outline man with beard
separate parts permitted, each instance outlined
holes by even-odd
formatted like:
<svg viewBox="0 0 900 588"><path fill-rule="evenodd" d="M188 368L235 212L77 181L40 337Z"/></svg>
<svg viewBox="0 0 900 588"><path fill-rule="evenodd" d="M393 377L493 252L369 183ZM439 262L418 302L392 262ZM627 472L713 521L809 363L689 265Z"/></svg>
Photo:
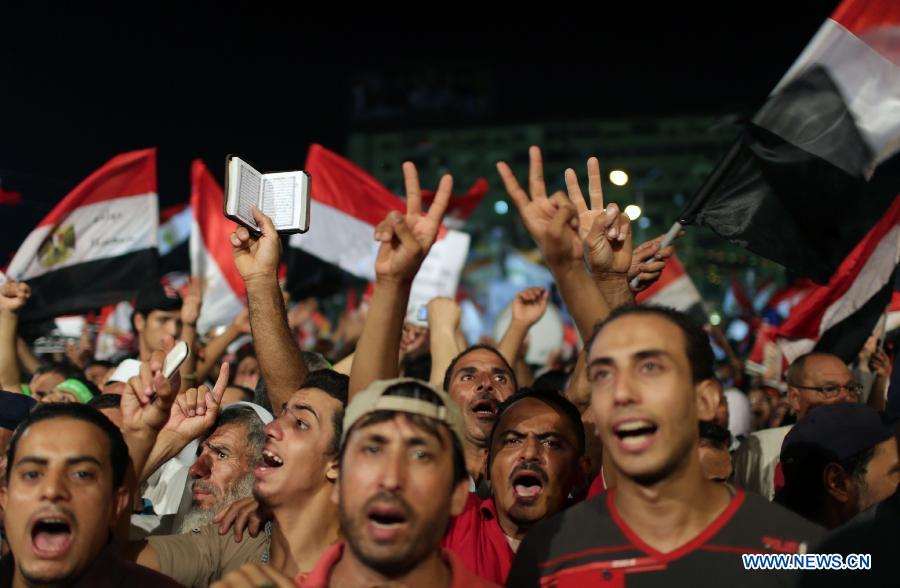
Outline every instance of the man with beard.
<svg viewBox="0 0 900 588"><path fill-rule="evenodd" d="M355 397L346 412L340 458L340 477L331 497L338 505L342 533L347 541L328 548L310 574L294 579L300 588L388 585L445 588L486 588L494 585L472 574L454 553L440 547L440 540L451 515L462 511L469 491L463 451L463 424L459 410L447 394L423 382L407 378L376 382ZM248 566L225 579L220 586L285 585L285 579L272 571L258 566Z"/></svg>
<svg viewBox="0 0 900 588"><path fill-rule="evenodd" d="M210 523L213 517L233 502L251 495L254 483L254 468L261 462L262 450L266 437L263 427L273 421L272 415L262 408L247 402L237 402L223 408L211 433L200 445L196 460L189 470L191 493L191 508L178 525L177 533L190 532Z"/></svg>
<svg viewBox="0 0 900 588"><path fill-rule="evenodd" d="M713 380L713 356L706 333L683 313L660 307L624 307L614 310L586 346L588 375L592 388L591 407L604 448L616 470L616 486L534 526L519 549L508 580L508 586L593 585L625 586L634 583L649 586L732 584L746 586L781 584L792 581L791 571L749 571L741 564L742 553L802 553L822 536L822 529L759 497L705 478L698 453L699 421L713 419L718 398Z"/></svg>
<svg viewBox="0 0 900 588"><path fill-rule="evenodd" d="M570 493L584 484L589 468L588 459L584 457L585 437L581 417L573 404L556 392L525 388L512 395L499 408L496 422L488 439L490 444L489 475L492 493L491 498L482 500L473 493L469 495L464 511L453 519L442 542L443 546L455 552L469 568L479 576L500 584L505 582L518 547L531 527L548 516L554 515L568 505Z"/></svg>
<svg viewBox="0 0 900 588"><path fill-rule="evenodd" d="M254 470L255 483L253 489L254 497L272 517L264 532L236 541L231 534L220 534L218 525L202 526L198 531L176 536L154 537L132 553L138 563L160 571L187 586L206 586L244 564L252 562L268 563L283 573L294 576L310 570L327 547L338 540L338 520L336 508L330 499L332 487L337 477L337 458L344 407L346 402L348 378L329 369L311 373L283 407L279 417L264 427L266 439L261 462ZM210 448L210 457L215 460L233 459L225 446L214 444ZM200 492L198 498L209 499Z"/></svg>

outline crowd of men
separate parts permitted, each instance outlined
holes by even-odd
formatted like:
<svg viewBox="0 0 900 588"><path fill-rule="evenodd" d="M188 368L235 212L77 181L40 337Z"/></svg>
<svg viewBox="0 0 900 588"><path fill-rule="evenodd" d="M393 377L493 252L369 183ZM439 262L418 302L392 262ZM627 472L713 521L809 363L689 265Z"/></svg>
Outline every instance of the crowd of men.
<svg viewBox="0 0 900 588"><path fill-rule="evenodd" d="M215 337L196 333L201 298L190 288L183 297L159 285L148 285L133 302L137 353L112 365L75 352L55 363L37 358L18 336L18 313L30 300L28 284L7 281L0 289L0 429L5 455L2 489L3 538L0 583L12 586L510 586L641 586L897 584L900 525L898 427L883 417L890 362L881 348L871 352L877 376L865 391L847 364L824 352L798 357L786 371L786 395L747 380L746 390L724 389L706 330L684 314L667 308L635 305L634 294L656 281L673 251L656 240L633 247L628 217L603 199L597 158L587 162L588 198L571 168L565 175L567 193L547 194L539 148L531 147L527 190L502 161L497 171L548 266L584 345L572 361L537 377L523 359L527 333L549 304L545 289L527 288L513 302L511 324L500 342L469 345L459 330L460 308L452 299L434 299L429 305L427 332L405 323L412 280L435 240L453 187L450 176L443 177L430 207L424 212L415 166L404 163L407 213L391 212L376 228L375 283L365 320L346 328L340 356L325 357L301 350L277 275L282 243L270 219L254 210L259 235L239 226L230 238L236 266L245 283L248 310ZM747 555L871 554L871 570L750 569ZM163 373L167 353L181 340L193 351L171 377ZM741 407L752 417L754 431L730 431L728 413ZM226 357L228 345L249 334L253 346Z"/></svg>

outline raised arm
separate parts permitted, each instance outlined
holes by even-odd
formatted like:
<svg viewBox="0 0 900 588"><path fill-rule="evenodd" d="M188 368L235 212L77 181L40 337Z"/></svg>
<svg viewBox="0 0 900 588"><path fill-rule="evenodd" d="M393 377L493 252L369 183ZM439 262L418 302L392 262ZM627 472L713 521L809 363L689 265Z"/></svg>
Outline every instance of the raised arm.
<svg viewBox="0 0 900 588"><path fill-rule="evenodd" d="M15 392L21 392L21 377L17 355L17 339L18 313L25 305L30 297L31 291L29 286L22 282L8 281L0 287L0 389Z"/></svg>
<svg viewBox="0 0 900 588"><path fill-rule="evenodd" d="M250 321L255 349L271 406L280 408L299 387L308 374L300 349L289 328L282 294L277 279L277 269L281 254L281 243L271 219L255 208L253 212L254 218L261 229L261 236L255 237L242 225L231 236L235 263L246 285L250 312Z"/></svg>
<svg viewBox="0 0 900 588"><path fill-rule="evenodd" d="M513 302L511 322L498 346L498 350L511 365L515 365L519 357L522 346L529 330L543 315L547 308L549 293L544 288L532 287L519 292Z"/></svg>
<svg viewBox="0 0 900 588"><path fill-rule="evenodd" d="M201 283L199 278L192 276L184 295L180 316L182 323L181 340L187 343L191 352L181 366L179 371L181 375L181 392L197 385L199 380L196 370L197 359L195 353L197 338L197 323L201 311L202 301Z"/></svg>
<svg viewBox="0 0 900 588"><path fill-rule="evenodd" d="M428 302L427 308L432 368L429 382L441 388L445 373L454 357L460 353L464 348L459 346L456 335L461 315L461 310L458 304L450 298L439 297L433 299Z"/></svg>
<svg viewBox="0 0 900 588"><path fill-rule="evenodd" d="M579 218L573 202L560 191L548 198L543 177L541 154L538 147L532 146L529 150L529 193L525 192L506 163L498 162L497 168L511 199L516 206L526 228L539 247L581 335L585 340L589 337L595 324L607 316L610 308L585 269L583 258L583 245L579 232Z"/></svg>
<svg viewBox="0 0 900 588"><path fill-rule="evenodd" d="M397 361L402 328L407 309L410 290L413 279L435 240L452 191L452 179L448 174L442 177L433 202L426 214L422 214L420 186L415 166L410 162L404 162L403 169L406 191L407 215L392 211L376 228L375 239L381 243L375 262L375 287L369 306L367 319L357 346L350 377L350 397L376 380L396 377L399 371Z"/></svg>

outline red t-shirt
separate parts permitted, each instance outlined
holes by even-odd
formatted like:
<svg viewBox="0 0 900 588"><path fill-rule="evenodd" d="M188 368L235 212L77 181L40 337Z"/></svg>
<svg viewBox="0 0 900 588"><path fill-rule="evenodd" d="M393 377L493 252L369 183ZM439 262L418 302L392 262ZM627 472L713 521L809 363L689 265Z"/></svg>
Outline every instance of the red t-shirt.
<svg viewBox="0 0 900 588"><path fill-rule="evenodd" d="M464 511L452 519L449 528L442 541L442 546L456 554L468 568L478 576L503 586L516 554L510 546L498 522L496 508L492 499L482 499L472 492L468 498Z"/></svg>
<svg viewBox="0 0 900 588"><path fill-rule="evenodd" d="M338 543L329 548L320 558L311 572L297 576L294 581L299 588L328 588L329 578L332 570L342 557L345 543ZM450 568L452 577L451 588L500 588L495 584L484 580L471 573L456 555L445 549L441 549L441 555Z"/></svg>

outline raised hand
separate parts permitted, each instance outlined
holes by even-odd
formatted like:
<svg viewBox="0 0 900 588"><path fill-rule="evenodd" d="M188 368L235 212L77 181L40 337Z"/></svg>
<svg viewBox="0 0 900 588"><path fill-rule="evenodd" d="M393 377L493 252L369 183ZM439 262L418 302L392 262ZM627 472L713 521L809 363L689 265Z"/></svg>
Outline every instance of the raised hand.
<svg viewBox="0 0 900 588"><path fill-rule="evenodd" d="M407 211L405 216L394 210L376 227L375 239L381 242L375 262L376 279L400 282L411 282L434 242L449 201L452 189L452 178L449 174L442 177L433 201L426 215L421 212L421 192L416 167L410 162L405 162L402 167L405 181Z"/></svg>
<svg viewBox="0 0 900 588"><path fill-rule="evenodd" d="M154 436L164 427L169 418L172 404L180 385L180 377L176 372L171 379L166 379L162 371L166 354L174 345L174 341L168 336L164 351L153 352L149 361L141 363L139 375L131 378L122 393L121 408L123 419L123 434L130 434L143 437Z"/></svg>
<svg viewBox="0 0 900 588"><path fill-rule="evenodd" d="M631 266L632 256L632 245L630 231L630 219L620 211L615 203L604 208L599 162L596 157L591 157L587 164L589 188L590 209L587 205L579 185L576 172L570 168L565 171L565 178L569 196L578 213L578 234L582 241L584 257L589 269L594 275L615 274L625 275Z"/></svg>
<svg viewBox="0 0 900 588"><path fill-rule="evenodd" d="M200 313L202 302L201 279L193 276L190 280L184 293L182 307L180 312L182 323L191 326L196 325Z"/></svg>
<svg viewBox="0 0 900 588"><path fill-rule="evenodd" d="M244 531L248 532L251 537L256 537L263 528L266 522L272 519L271 513L256 500L252 495L232 502L215 516L212 520L213 523L219 523L219 534L223 535L233 529L235 541L239 543L242 539Z"/></svg>
<svg viewBox="0 0 900 588"><path fill-rule="evenodd" d="M572 219L558 231L552 231L554 220L560 213L559 201L556 197L548 198L544 180L541 153L537 145L529 148L529 190L527 194L521 186L509 166L504 162L497 162L497 168L509 196L515 205L526 228L541 250L547 263L552 267L579 262L582 256L582 244L577 231L577 219Z"/></svg>
<svg viewBox="0 0 900 588"><path fill-rule="evenodd" d="M666 264L666 260L674 254L674 244L660 249L661 241L665 238L664 234L638 245L632 252L632 262L627 274L632 291L639 292L647 288L658 280ZM631 286L631 282L637 277L637 284ZM679 236L683 235L684 231L680 231Z"/></svg>
<svg viewBox="0 0 900 588"><path fill-rule="evenodd" d="M253 236L245 226L238 226L236 230L230 237L236 267L245 282L261 278L277 279L277 270L281 257L281 241L270 218L254 207L252 211L255 220L261 231L260 236Z"/></svg>
<svg viewBox="0 0 900 588"><path fill-rule="evenodd" d="M31 295L31 290L29 285L23 282L9 280L0 286L0 311L7 311L16 313L24 307Z"/></svg>
<svg viewBox="0 0 900 588"><path fill-rule="evenodd" d="M529 327L539 321L545 312L548 304L549 293L546 289L539 287L532 287L519 292L515 298L512 305L512 321L517 322Z"/></svg>
<svg viewBox="0 0 900 588"><path fill-rule="evenodd" d="M169 418L165 425L165 430L176 435L186 442L196 439L212 428L221 408L221 401L228 383L229 371L229 366L228 362L223 362L216 382L212 390L203 385L198 388L190 388L176 397L171 407Z"/></svg>

